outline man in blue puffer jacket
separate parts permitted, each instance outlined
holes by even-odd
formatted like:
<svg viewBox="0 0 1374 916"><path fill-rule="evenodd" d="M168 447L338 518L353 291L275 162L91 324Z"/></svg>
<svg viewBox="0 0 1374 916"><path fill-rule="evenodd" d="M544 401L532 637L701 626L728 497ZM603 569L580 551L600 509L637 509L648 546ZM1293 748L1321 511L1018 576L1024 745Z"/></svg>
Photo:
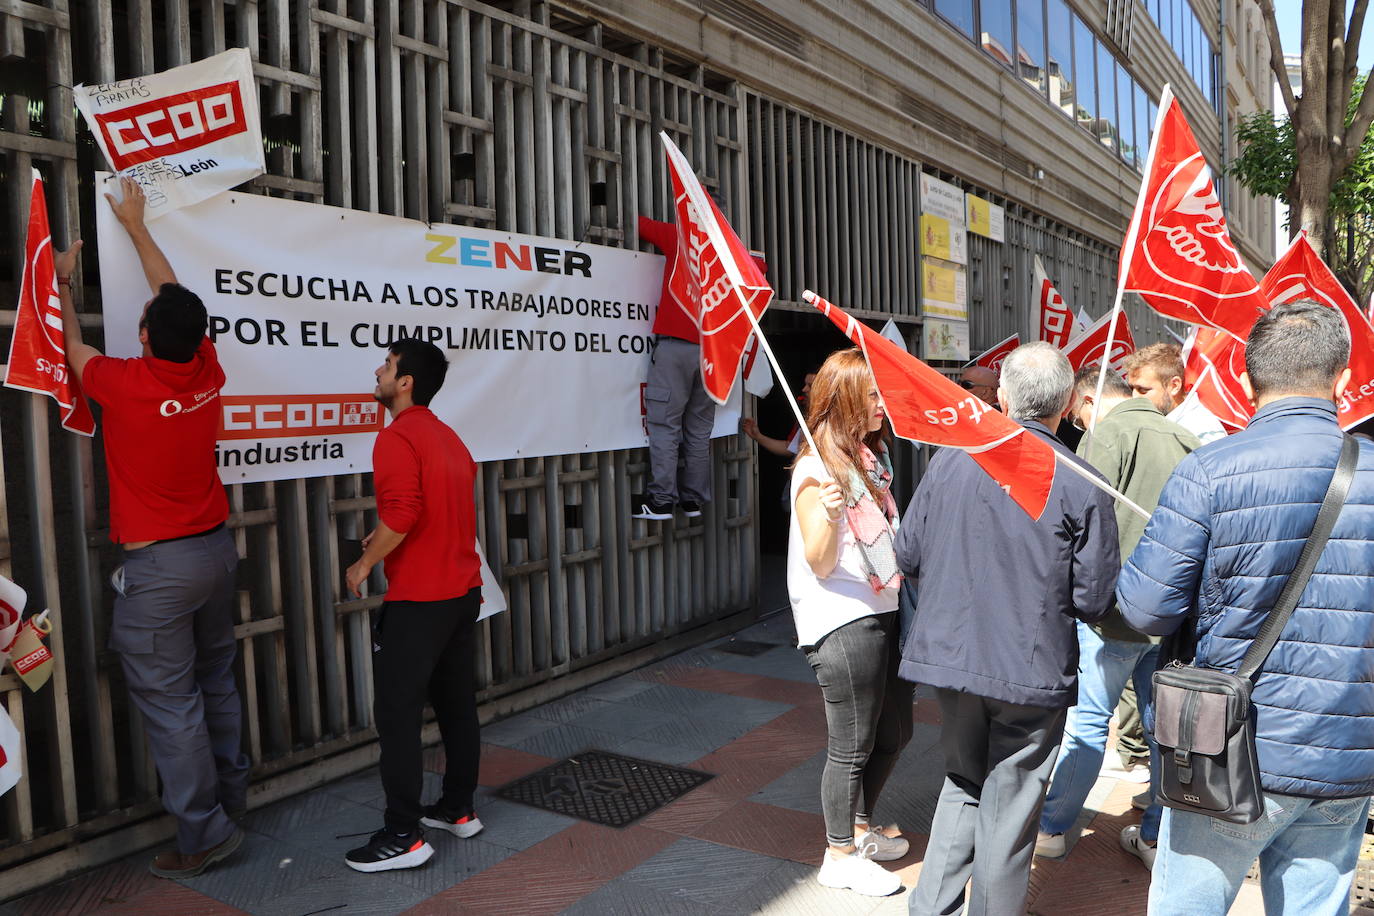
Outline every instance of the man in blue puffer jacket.
<svg viewBox="0 0 1374 916"><path fill-rule="evenodd" d="M1361 439L1358 470L1345 506L1313 575L1257 681L1253 696L1257 711L1257 745L1267 812L1253 825L1235 825L1192 813L1169 809L1164 817L1150 895L1150 914L1225 914L1250 866L1259 857L1266 913L1345 914L1374 779L1374 444ZM1158 509L1119 578L1117 596L1125 621L1142 632L1164 636L1183 628L1196 632L1195 664L1234 671L1299 557L1332 475L1342 441L1334 402L1349 382L1350 335L1338 311L1308 300L1274 308L1257 321L1247 343L1245 385L1258 409L1247 430L1200 448L1180 463L1161 494Z"/></svg>

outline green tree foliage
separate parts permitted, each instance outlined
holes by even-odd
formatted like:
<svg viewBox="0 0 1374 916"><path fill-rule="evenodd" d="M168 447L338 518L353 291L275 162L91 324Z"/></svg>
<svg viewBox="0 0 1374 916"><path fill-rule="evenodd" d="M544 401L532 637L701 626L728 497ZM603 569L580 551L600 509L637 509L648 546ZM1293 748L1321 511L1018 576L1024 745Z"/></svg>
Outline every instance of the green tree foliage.
<svg viewBox="0 0 1374 916"><path fill-rule="evenodd" d="M1368 302L1374 285L1371 269L1374 259L1374 131L1366 134L1354 158L1333 184L1328 199L1325 259L1362 305ZM1230 174L1253 194L1273 197L1289 207L1288 228L1291 237L1297 229L1298 165L1296 135L1291 118L1276 118L1272 111L1259 111L1238 119L1235 129L1240 152L1229 168ZM1366 81L1362 76L1354 82L1347 108L1347 127L1355 119Z"/></svg>

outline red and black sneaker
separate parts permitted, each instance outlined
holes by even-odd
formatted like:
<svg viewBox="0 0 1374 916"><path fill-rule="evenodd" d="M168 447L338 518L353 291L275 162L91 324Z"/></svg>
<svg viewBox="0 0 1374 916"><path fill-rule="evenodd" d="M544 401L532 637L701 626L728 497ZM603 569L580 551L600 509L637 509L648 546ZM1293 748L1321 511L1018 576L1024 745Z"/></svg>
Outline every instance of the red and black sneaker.
<svg viewBox="0 0 1374 916"><path fill-rule="evenodd" d="M374 834L366 845L349 851L345 856L347 865L357 871L372 872L418 867L428 861L435 851L424 839L422 831L417 829L407 834L399 835L384 829Z"/></svg>
<svg viewBox="0 0 1374 916"><path fill-rule="evenodd" d="M461 838L470 838L480 832L484 826L474 812L458 815L443 809L439 804L426 806L421 822L424 826L445 830L454 835Z"/></svg>

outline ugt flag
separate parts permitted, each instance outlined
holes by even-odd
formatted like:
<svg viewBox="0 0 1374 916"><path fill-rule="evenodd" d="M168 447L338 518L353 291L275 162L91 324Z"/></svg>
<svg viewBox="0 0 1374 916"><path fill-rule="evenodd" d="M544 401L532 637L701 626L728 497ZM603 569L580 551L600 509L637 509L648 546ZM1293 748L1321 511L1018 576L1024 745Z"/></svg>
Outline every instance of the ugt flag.
<svg viewBox="0 0 1374 916"><path fill-rule="evenodd" d="M62 316L43 182L36 168L32 174L32 192L19 299L4 384L9 387L54 397L62 409L61 423L64 428L91 437L95 429L93 415L80 390L79 381L70 372L66 358Z"/></svg>
<svg viewBox="0 0 1374 916"><path fill-rule="evenodd" d="M1260 288L1270 306L1289 303L1301 299L1311 299L1336 309L1346 322L1351 341L1350 368L1353 376L1338 405L1338 419L1342 428L1347 430L1374 416L1374 330L1353 299L1312 247L1304 232L1300 232L1290 246L1261 280Z"/></svg>
<svg viewBox="0 0 1374 916"><path fill-rule="evenodd" d="M1218 328L1244 341L1256 317L1266 304L1252 275L1248 272L1230 238L1209 167L1168 84L1163 91L1138 202L1121 252L1120 275L1123 290L1137 293L1161 315Z"/></svg>
<svg viewBox="0 0 1374 916"><path fill-rule="evenodd" d="M1074 315L1050 280L1038 255L1034 259L1033 317L1039 340L1051 343L1056 347L1062 349L1074 338L1076 329Z"/></svg>
<svg viewBox="0 0 1374 916"><path fill-rule="evenodd" d="M1003 362L1008 355L1020 345L1019 334L1013 334L973 360L969 364L983 367L999 373Z"/></svg>
<svg viewBox="0 0 1374 916"><path fill-rule="evenodd" d="M1182 347L1185 372L1184 381L1186 389L1230 431L1244 429L1255 411L1239 382L1240 373L1245 371L1244 360L1245 345L1229 335L1210 327L1195 327Z"/></svg>
<svg viewBox="0 0 1374 916"><path fill-rule="evenodd" d="M714 401L723 405L729 397L747 344L755 326L749 315L762 316L774 293L749 253L700 184L680 150L666 134L662 133L674 194L679 251L669 283L671 292L682 302L696 303L701 343L701 367L704 389Z"/></svg>
<svg viewBox="0 0 1374 916"><path fill-rule="evenodd" d="M1118 316L1115 331L1110 338L1110 351L1108 351L1110 325L1112 313L1108 313L1092 325L1083 330L1076 338L1063 348L1065 354L1075 372L1083 367L1102 363L1105 358L1112 369L1121 373L1125 358L1135 351L1135 345L1126 314L1123 310Z"/></svg>
<svg viewBox="0 0 1374 916"><path fill-rule="evenodd" d="M1055 455L1050 445L879 334L858 322L831 303L808 289L802 296L826 315L864 352L888 417L896 434L913 442L959 448L967 452L1031 518L1039 519L1047 505L1055 473Z"/></svg>

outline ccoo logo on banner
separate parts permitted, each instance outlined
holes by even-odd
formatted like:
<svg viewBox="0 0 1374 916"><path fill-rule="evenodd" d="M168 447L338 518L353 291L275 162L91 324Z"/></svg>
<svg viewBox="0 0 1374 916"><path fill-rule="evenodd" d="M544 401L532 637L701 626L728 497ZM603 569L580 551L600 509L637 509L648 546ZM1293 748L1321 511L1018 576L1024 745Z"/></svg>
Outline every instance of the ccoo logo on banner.
<svg viewBox="0 0 1374 916"><path fill-rule="evenodd" d="M264 173L265 163L251 58L247 49L239 48L157 74L93 86L78 85L73 89L76 103L107 160L120 175L138 181L147 198L146 218L153 219L171 210L193 204Z"/></svg>

